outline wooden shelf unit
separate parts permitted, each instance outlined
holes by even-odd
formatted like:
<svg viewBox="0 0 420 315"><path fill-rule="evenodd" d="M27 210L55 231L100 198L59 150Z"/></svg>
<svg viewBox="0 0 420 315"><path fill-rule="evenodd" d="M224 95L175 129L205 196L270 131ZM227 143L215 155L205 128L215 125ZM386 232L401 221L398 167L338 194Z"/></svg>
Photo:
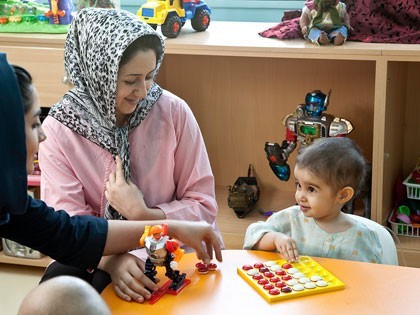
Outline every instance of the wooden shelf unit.
<svg viewBox="0 0 420 315"><path fill-rule="evenodd" d="M307 92L317 89L327 92L332 89L331 100L328 113L350 120L355 128L350 135L361 147L367 159L372 162L372 219L385 225L393 203L394 183L398 177L404 178L414 167L420 152L420 88L420 45L385 44L349 42L342 46L317 47L300 39L283 40L263 38L257 33L273 26L269 23L223 22L213 22L206 32L196 32L186 26L177 39L166 39L165 59L158 77L159 84L186 100L197 118L205 140L216 180L220 210L218 220L228 248L237 248L241 246L239 237L244 229L236 225L238 220L226 205L225 187L232 184L238 176L246 176L248 164L252 163L262 193L260 205L263 209L281 209L293 201L294 181L281 182L272 174L265 157L263 148L266 141L281 142L286 135L282 120L285 115L293 112L298 104L302 103ZM68 86L61 84L64 75L63 50L65 35L11 34L0 34L0 50L8 52L8 59L29 69L33 75L40 94L42 106L50 106L58 101ZM420 239L400 242L411 253L407 265L420 266ZM253 215L239 225L245 225L260 218ZM290 157L290 164L293 168L296 153Z"/></svg>

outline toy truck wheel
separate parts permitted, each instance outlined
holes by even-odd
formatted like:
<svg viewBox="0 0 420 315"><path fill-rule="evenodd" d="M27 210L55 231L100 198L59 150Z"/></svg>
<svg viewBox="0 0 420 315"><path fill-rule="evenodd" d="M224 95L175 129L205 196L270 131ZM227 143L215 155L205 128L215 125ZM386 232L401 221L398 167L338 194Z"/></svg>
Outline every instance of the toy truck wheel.
<svg viewBox="0 0 420 315"><path fill-rule="evenodd" d="M192 28L197 31L205 31L208 27L210 23L210 14L208 10L203 9L201 10L197 10L195 15L191 21Z"/></svg>
<svg viewBox="0 0 420 315"><path fill-rule="evenodd" d="M177 16L171 16L166 19L166 20L164 24L163 23L161 27L162 33L163 35L169 38L176 38L179 34L181 30L182 26L180 18Z"/></svg>

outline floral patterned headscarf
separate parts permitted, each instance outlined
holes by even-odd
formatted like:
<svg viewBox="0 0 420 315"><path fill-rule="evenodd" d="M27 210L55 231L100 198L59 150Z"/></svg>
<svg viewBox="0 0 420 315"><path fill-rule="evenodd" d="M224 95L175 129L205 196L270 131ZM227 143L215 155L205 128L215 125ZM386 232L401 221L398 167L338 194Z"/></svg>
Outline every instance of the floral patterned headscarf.
<svg viewBox="0 0 420 315"><path fill-rule="evenodd" d="M128 139L129 132L143 121L161 95L163 90L155 83L152 84L145 99L141 100L136 109L128 119L128 125L121 127L116 127L116 97L117 79L120 60L127 47L137 39L146 35L153 35L159 37L164 51L164 42L161 36L149 26L131 13L123 10L86 8L81 10L73 20L66 38L64 57L66 71L69 79L75 87L64 95L63 99L51 108L49 115L53 117L72 130L113 154L121 156L126 179L130 178L129 144ZM123 219L121 215L112 208L107 206L105 213L106 218ZM163 53L158 60L154 75L156 77L163 58Z"/></svg>

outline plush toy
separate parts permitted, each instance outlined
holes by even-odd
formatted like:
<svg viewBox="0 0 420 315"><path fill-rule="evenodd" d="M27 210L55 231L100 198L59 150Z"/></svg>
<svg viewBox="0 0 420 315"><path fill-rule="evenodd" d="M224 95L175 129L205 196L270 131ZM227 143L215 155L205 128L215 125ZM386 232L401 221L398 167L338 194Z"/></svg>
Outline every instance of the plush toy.
<svg viewBox="0 0 420 315"><path fill-rule="evenodd" d="M332 42L335 45L341 45L347 40L348 32L353 30L350 24L350 19L346 9L346 5L338 0L307 0L301 14L300 21L300 25L304 38L317 45L327 45Z"/></svg>

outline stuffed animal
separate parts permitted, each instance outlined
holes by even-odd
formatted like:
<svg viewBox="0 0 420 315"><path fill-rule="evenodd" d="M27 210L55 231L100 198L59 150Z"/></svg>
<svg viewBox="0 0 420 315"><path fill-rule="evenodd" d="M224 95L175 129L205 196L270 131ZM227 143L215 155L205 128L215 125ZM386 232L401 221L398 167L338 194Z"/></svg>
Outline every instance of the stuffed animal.
<svg viewBox="0 0 420 315"><path fill-rule="evenodd" d="M337 0L307 0L301 14L300 21L300 25L304 38L317 45L327 45L332 42L335 45L341 45L347 40L348 32L353 30L350 24L350 19L346 9L346 4Z"/></svg>

